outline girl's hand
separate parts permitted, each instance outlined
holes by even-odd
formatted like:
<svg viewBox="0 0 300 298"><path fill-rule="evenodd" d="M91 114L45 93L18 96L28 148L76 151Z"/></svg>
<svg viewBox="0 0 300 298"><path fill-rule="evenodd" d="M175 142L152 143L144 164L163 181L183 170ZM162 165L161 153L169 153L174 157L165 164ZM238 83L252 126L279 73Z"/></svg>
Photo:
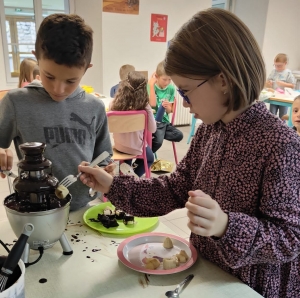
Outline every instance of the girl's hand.
<svg viewBox="0 0 300 298"><path fill-rule="evenodd" d="M90 167L86 165L81 165L84 164L89 164L84 162L82 164L78 166L78 170L83 173L80 177L80 180L85 184L91 188L95 190L99 191L103 193L108 193L110 189L111 185L113 181L113 178L111 174L106 172L105 169L103 169L97 166L93 168Z"/></svg>
<svg viewBox="0 0 300 298"><path fill-rule="evenodd" d="M199 235L208 237L211 236L221 237L225 234L228 224L228 215L224 212L223 212L218 203L209 196L200 190L194 191L189 191L189 197L188 201L185 206L188 210L187 215L190 221L189 220L188 226L192 232Z"/></svg>
<svg viewBox="0 0 300 298"><path fill-rule="evenodd" d="M0 148L0 169L3 170L10 170L12 169L13 159L13 153L10 149L6 149ZM5 178L6 176L5 174L1 173L0 172L0 177Z"/></svg>

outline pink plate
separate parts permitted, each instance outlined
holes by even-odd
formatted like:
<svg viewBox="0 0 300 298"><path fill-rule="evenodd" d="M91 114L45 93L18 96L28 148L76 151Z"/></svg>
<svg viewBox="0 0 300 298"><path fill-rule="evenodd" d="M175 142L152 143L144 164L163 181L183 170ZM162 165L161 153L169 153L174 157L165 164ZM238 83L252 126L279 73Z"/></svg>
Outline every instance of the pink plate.
<svg viewBox="0 0 300 298"><path fill-rule="evenodd" d="M117 254L120 261L126 266L136 271L154 275L164 275L176 273L186 270L194 264L197 258L197 252L192 244L180 237L171 234L161 233L145 233L130 237L123 241L118 247ZM190 259L185 263L180 264L179 267L172 269L164 270L162 266L162 259L171 257L181 251L179 250L185 250ZM155 257L161 260L161 266L155 270L146 269L144 266L143 260L146 256L146 258ZM167 249L163 247L163 243L166 237L170 237L173 243L173 248Z"/></svg>

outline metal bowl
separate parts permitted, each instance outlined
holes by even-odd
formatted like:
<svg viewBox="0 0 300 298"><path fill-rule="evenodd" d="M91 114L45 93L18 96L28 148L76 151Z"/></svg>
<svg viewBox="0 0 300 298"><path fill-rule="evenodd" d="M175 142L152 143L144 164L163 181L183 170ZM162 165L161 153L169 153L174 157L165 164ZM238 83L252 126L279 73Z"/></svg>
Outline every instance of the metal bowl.
<svg viewBox="0 0 300 298"><path fill-rule="evenodd" d="M5 208L8 219L11 226L16 236L19 237L23 230L24 225L27 223L32 223L34 226L34 230L27 242L31 249L37 250L41 245L45 249L51 248L60 238L64 232L68 221L71 197L70 193L65 199L67 199L68 203L62 207L45 211L35 212L19 212L15 210L11 209L6 206L6 202L14 197L15 194L12 194L5 198L4 203Z"/></svg>

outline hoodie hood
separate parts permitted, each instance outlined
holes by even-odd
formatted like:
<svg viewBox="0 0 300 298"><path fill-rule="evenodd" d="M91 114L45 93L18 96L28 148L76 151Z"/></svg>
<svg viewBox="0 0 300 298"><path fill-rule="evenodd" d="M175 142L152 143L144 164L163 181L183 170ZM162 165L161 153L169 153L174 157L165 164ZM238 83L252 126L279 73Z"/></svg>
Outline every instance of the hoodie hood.
<svg viewBox="0 0 300 298"><path fill-rule="evenodd" d="M33 80L30 84L27 85L23 88L36 88L38 91L39 92L45 95L46 95L50 96L46 90L44 88L41 81L37 80ZM82 95L85 91L79 86L78 86L73 93L68 96L65 100L69 99L73 99L79 96L83 96Z"/></svg>

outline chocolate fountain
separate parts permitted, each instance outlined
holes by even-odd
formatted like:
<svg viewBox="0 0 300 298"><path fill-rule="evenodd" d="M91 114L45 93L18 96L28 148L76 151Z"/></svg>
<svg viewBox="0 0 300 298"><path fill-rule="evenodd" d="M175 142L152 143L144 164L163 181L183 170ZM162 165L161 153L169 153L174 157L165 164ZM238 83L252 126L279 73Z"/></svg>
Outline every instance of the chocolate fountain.
<svg viewBox="0 0 300 298"><path fill-rule="evenodd" d="M21 144L19 147L25 157L18 162L19 174L13 182L14 193L5 198L4 203L8 219L13 230L17 237L22 233L23 228L26 223L32 223L34 226L34 231L28 239L22 257L25 264L28 263L30 249L42 251L51 247L59 240L62 247L64 255L69 255L73 253L70 245L64 233L67 224L69 213L71 197L69 193L65 199L60 199L56 197L55 192L59 182L57 178L52 175L52 162L43 156L46 147L45 143L32 142Z"/></svg>

